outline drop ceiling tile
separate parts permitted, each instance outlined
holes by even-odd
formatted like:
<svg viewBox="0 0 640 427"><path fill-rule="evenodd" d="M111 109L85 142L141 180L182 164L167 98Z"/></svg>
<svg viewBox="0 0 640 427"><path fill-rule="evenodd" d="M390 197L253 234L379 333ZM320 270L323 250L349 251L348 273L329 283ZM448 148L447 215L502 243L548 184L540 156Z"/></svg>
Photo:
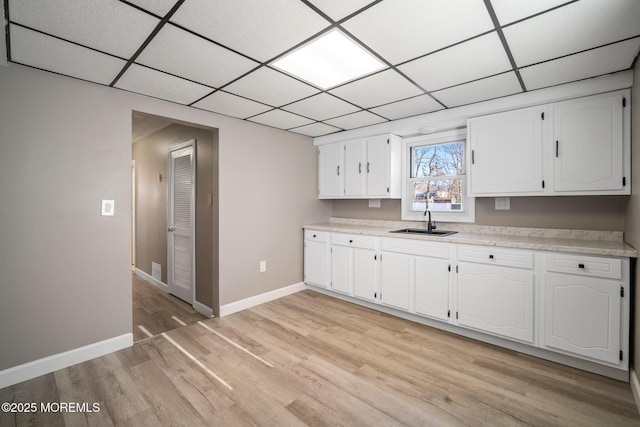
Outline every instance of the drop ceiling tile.
<svg viewBox="0 0 640 427"><path fill-rule="evenodd" d="M505 96L521 92L522 90L514 72L509 72L500 75L491 77L457 86L432 93L433 96L448 107L453 107Z"/></svg>
<svg viewBox="0 0 640 427"><path fill-rule="evenodd" d="M127 59L131 57L154 29L159 22L157 18L119 1L115 0L85 0L81 1L73 0L39 1L9 0L10 17L12 21L67 40Z"/></svg>
<svg viewBox="0 0 640 427"><path fill-rule="evenodd" d="M219 87L257 67L258 63L212 43L202 38L169 24L164 26L162 30L158 33L139 57L136 62L192 80L215 87Z"/></svg>
<svg viewBox="0 0 640 427"><path fill-rule="evenodd" d="M501 25L506 25L513 22L544 11L568 2L568 0L547 0L525 1L503 0L490 0L498 19Z"/></svg>
<svg viewBox="0 0 640 427"><path fill-rule="evenodd" d="M128 0L129 2L138 6L163 18L172 8L176 4L177 0Z"/></svg>
<svg viewBox="0 0 640 427"><path fill-rule="evenodd" d="M362 111L325 121L326 123L345 129L351 129L358 128L375 124L380 123L387 121L387 120L369 112L365 111Z"/></svg>
<svg viewBox="0 0 640 427"><path fill-rule="evenodd" d="M190 0L182 5L171 20L239 52L261 61L266 61L271 59L327 27L330 23L299 0L236 0L232 1Z"/></svg>
<svg viewBox="0 0 640 427"><path fill-rule="evenodd" d="M444 107L427 95L423 95L415 97L371 109L371 111L382 116L392 120L428 113L443 109Z"/></svg>
<svg viewBox="0 0 640 427"><path fill-rule="evenodd" d="M142 94L182 104L189 104L201 98L211 91L211 88L154 70L139 65L133 64L116 83L115 87Z"/></svg>
<svg viewBox="0 0 640 427"><path fill-rule="evenodd" d="M394 70L390 69L364 78L334 89L329 92L345 100L364 108L374 107L418 95L423 93L422 91Z"/></svg>
<svg viewBox="0 0 640 427"><path fill-rule="evenodd" d="M283 107L283 109L313 119L321 121L330 118L343 115L357 111L360 109L331 95L325 93L321 93Z"/></svg>
<svg viewBox="0 0 640 427"><path fill-rule="evenodd" d="M343 26L365 44L394 64L406 61L494 29L492 21L482 0L433 0L429 1L419 0L385 0L346 21Z"/></svg>
<svg viewBox="0 0 640 427"><path fill-rule="evenodd" d="M319 92L319 90L309 85L294 79L280 72L271 69L267 67L263 67L224 88L226 91L276 107L287 104L314 94Z"/></svg>
<svg viewBox="0 0 640 427"><path fill-rule="evenodd" d="M216 92L192 105L195 107L239 118L247 118L264 112L272 109L272 107L262 104L221 91Z"/></svg>
<svg viewBox="0 0 640 427"><path fill-rule="evenodd" d="M526 87L530 90L546 87L619 71L629 69L640 48L640 37L577 54L546 62L521 69L520 72Z"/></svg>
<svg viewBox="0 0 640 427"><path fill-rule="evenodd" d="M371 0L310 0L310 2L334 20L337 21L361 9L372 2Z"/></svg>
<svg viewBox="0 0 640 427"><path fill-rule="evenodd" d="M106 85L110 84L126 64L123 60L104 54L33 31L14 25L10 25L11 49L12 61L23 64Z"/></svg>
<svg viewBox="0 0 640 427"><path fill-rule="evenodd" d="M521 67L613 42L640 35L640 1L634 0L581 0L531 19L515 24L504 29L504 33L517 65Z"/></svg>
<svg viewBox="0 0 640 427"><path fill-rule="evenodd" d="M428 91L433 91L507 71L512 68L503 46L496 32L486 35L407 63L399 67L401 71Z"/></svg>
<svg viewBox="0 0 640 427"><path fill-rule="evenodd" d="M290 131L313 137L325 135L341 131L341 129L322 123L315 123L291 129Z"/></svg>
<svg viewBox="0 0 640 427"><path fill-rule="evenodd" d="M312 123L313 121L297 115L284 111L275 109L251 118L248 120L255 122L282 129L289 129Z"/></svg>

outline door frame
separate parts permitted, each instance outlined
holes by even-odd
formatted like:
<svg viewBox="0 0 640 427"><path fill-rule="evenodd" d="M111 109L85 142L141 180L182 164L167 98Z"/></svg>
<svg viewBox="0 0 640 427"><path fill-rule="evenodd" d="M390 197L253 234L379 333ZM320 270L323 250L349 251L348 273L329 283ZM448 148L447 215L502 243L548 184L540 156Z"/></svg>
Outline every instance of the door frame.
<svg viewBox="0 0 640 427"><path fill-rule="evenodd" d="M195 308L196 300L196 247L195 243L196 229L196 214L195 210L196 206L196 175L196 164L197 155L196 150L197 140L194 138L177 145L169 147L167 153L167 224L171 217L171 199L173 172L172 161L171 156L173 152L191 147L192 151L191 162L192 183L191 194L191 237L192 263L191 267L192 287L192 297L191 306ZM171 291L171 275L173 272L173 257L169 246L170 234L167 229L167 284L169 292Z"/></svg>

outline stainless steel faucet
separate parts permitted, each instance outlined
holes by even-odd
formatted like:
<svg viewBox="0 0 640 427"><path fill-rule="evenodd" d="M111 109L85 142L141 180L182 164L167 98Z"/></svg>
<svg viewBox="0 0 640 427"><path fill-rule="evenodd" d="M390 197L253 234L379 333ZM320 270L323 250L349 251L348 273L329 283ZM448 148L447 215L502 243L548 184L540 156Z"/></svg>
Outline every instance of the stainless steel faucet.
<svg viewBox="0 0 640 427"><path fill-rule="evenodd" d="M424 214L425 218L428 214L427 230L429 233L436 229L437 228L436 225L435 220L433 223L431 219L431 213L429 209L425 210Z"/></svg>

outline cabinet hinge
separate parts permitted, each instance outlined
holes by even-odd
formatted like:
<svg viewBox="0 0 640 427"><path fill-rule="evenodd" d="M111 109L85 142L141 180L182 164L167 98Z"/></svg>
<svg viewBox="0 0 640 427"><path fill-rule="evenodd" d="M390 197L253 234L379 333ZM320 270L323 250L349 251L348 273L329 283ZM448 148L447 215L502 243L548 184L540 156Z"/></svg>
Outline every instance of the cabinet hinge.
<svg viewBox="0 0 640 427"><path fill-rule="evenodd" d="M622 101L622 105L624 109L626 106L626 97L623 97Z"/></svg>
<svg viewBox="0 0 640 427"><path fill-rule="evenodd" d="M546 181L542 180L542 187L544 190L545 186L545 182Z"/></svg>
<svg viewBox="0 0 640 427"><path fill-rule="evenodd" d="M624 298L625 293L624 292L624 287L621 286L620 289L620 294L621 298Z"/></svg>
<svg viewBox="0 0 640 427"><path fill-rule="evenodd" d="M623 352L621 349L619 352L619 360L622 361L623 361Z"/></svg>
<svg viewBox="0 0 640 427"><path fill-rule="evenodd" d="M543 111L541 114L541 118L543 121L545 117L545 113Z"/></svg>
<svg viewBox="0 0 640 427"><path fill-rule="evenodd" d="M448 310L447 315L448 318L450 318L450 310Z"/></svg>
<svg viewBox="0 0 640 427"><path fill-rule="evenodd" d="M622 183L623 187L626 186L626 177L623 177L622 179Z"/></svg>

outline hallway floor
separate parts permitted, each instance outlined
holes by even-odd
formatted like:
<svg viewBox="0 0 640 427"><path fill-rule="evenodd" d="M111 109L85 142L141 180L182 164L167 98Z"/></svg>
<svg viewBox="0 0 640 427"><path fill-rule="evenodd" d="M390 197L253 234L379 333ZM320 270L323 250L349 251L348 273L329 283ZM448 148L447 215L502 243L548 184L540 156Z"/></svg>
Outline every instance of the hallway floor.
<svg viewBox="0 0 640 427"><path fill-rule="evenodd" d="M133 336L135 342L173 330L177 328L195 323L206 318L187 303L170 294L166 293L133 274L132 280L133 310Z"/></svg>

